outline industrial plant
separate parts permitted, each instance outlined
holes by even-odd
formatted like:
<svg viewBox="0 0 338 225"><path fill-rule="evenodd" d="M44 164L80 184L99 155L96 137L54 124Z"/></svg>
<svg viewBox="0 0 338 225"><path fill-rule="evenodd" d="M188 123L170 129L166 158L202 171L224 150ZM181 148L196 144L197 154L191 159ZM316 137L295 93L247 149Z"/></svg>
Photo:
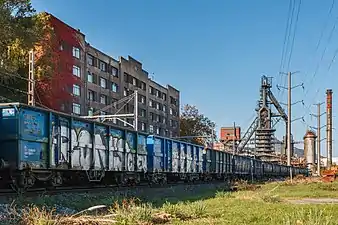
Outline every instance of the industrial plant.
<svg viewBox="0 0 338 225"><path fill-rule="evenodd" d="M242 136L241 127L235 125L226 127L221 127L220 132L220 141L213 144L214 148L219 150L258 158L264 161L274 162L282 164L304 167L308 168L311 173L315 175L319 175L322 168L331 168L332 164L332 89L326 90L326 113L320 114L320 103L318 106L318 115L314 115L318 121L318 126L305 131L303 140L299 141L294 141L291 129L288 125L292 122L289 119L291 112L286 113L272 92L272 78L264 76L261 77L260 98L256 110L257 115L250 125L245 131ZM327 156L326 161L322 154L320 148L320 133L321 128L320 116L326 114L327 121L326 130L326 148ZM285 125L285 135L282 140L278 140L275 135L275 127L278 122L283 122ZM303 143L303 149L299 149L294 145Z"/></svg>

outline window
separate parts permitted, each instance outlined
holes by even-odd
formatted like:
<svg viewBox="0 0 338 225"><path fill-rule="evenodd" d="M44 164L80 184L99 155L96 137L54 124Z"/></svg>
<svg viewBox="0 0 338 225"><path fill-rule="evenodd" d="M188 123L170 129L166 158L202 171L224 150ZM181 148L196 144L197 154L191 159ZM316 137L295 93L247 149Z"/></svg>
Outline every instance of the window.
<svg viewBox="0 0 338 225"><path fill-rule="evenodd" d="M170 104L177 105L177 101L174 97L170 97Z"/></svg>
<svg viewBox="0 0 338 225"><path fill-rule="evenodd" d="M162 98L165 102L166 100L166 94L162 93Z"/></svg>
<svg viewBox="0 0 338 225"><path fill-rule="evenodd" d="M158 115L156 115L156 122L159 122L160 120L160 116Z"/></svg>
<svg viewBox="0 0 338 225"><path fill-rule="evenodd" d="M90 101L94 101L94 91L90 90L88 90L88 100Z"/></svg>
<svg viewBox="0 0 338 225"><path fill-rule="evenodd" d="M113 76L118 77L118 72L117 74L118 70L114 67L112 67L112 74Z"/></svg>
<svg viewBox="0 0 338 225"><path fill-rule="evenodd" d="M140 115L141 117L145 117L146 111L143 109L140 110Z"/></svg>
<svg viewBox="0 0 338 225"><path fill-rule="evenodd" d="M107 96L103 95L101 95L100 98L100 103L105 104L107 104Z"/></svg>
<svg viewBox="0 0 338 225"><path fill-rule="evenodd" d="M145 96L139 94L138 97L139 95L139 103L140 101L143 105L145 102Z"/></svg>
<svg viewBox="0 0 338 225"><path fill-rule="evenodd" d="M160 104L158 103L156 103L156 109L159 110L160 108Z"/></svg>
<svg viewBox="0 0 338 225"><path fill-rule="evenodd" d="M150 85L149 90L150 95L152 93L152 89L153 89Z"/></svg>
<svg viewBox="0 0 338 225"><path fill-rule="evenodd" d="M80 104L74 103L73 104L73 113L80 115L81 111L81 107Z"/></svg>
<svg viewBox="0 0 338 225"><path fill-rule="evenodd" d="M163 105L163 112L166 112L166 105Z"/></svg>
<svg viewBox="0 0 338 225"><path fill-rule="evenodd" d="M149 132L152 133L153 133L153 128L154 130L153 125L149 125Z"/></svg>
<svg viewBox="0 0 338 225"><path fill-rule="evenodd" d="M87 81L91 83L93 83L94 79L93 78L93 74L88 71L87 76Z"/></svg>
<svg viewBox="0 0 338 225"><path fill-rule="evenodd" d="M169 112L171 116L172 114L173 116L173 109L171 107Z"/></svg>
<svg viewBox="0 0 338 225"><path fill-rule="evenodd" d="M128 91L125 87L124 92L124 96L127 96L128 92Z"/></svg>
<svg viewBox="0 0 338 225"><path fill-rule="evenodd" d="M100 78L100 85L102 88L106 88L107 86L107 80L101 77Z"/></svg>
<svg viewBox="0 0 338 225"><path fill-rule="evenodd" d="M73 47L73 57L75 57L79 59L80 57L80 49L76 47Z"/></svg>
<svg viewBox="0 0 338 225"><path fill-rule="evenodd" d="M173 126L173 120L169 120L169 126Z"/></svg>
<svg viewBox="0 0 338 225"><path fill-rule="evenodd" d="M166 124L166 119L167 118L163 117L163 124Z"/></svg>
<svg viewBox="0 0 338 225"><path fill-rule="evenodd" d="M132 81L132 82L135 87L137 83L135 78L133 78Z"/></svg>
<svg viewBox="0 0 338 225"><path fill-rule="evenodd" d="M160 93L157 89L156 91L156 96L159 97L160 95Z"/></svg>
<svg viewBox="0 0 338 225"><path fill-rule="evenodd" d="M160 133L160 128L157 127L156 130L156 134L159 135Z"/></svg>
<svg viewBox="0 0 338 225"><path fill-rule="evenodd" d="M106 69L106 63L101 61L100 62L100 67L101 71L104 71L105 73Z"/></svg>
<svg viewBox="0 0 338 225"><path fill-rule="evenodd" d="M75 84L73 86L73 94L77 96L80 96L80 86Z"/></svg>
<svg viewBox="0 0 338 225"><path fill-rule="evenodd" d="M112 83L112 87L111 87L113 92L117 92L118 90L118 85L116 83Z"/></svg>
<svg viewBox="0 0 338 225"><path fill-rule="evenodd" d="M142 90L146 90L146 84L143 82L141 82L141 88Z"/></svg>
<svg viewBox="0 0 338 225"><path fill-rule="evenodd" d="M89 108L88 111L88 116L93 116L93 112L94 112L93 108Z"/></svg>
<svg viewBox="0 0 338 225"><path fill-rule="evenodd" d="M145 131L145 123L142 122L141 125L141 130L144 131Z"/></svg>
<svg viewBox="0 0 338 225"><path fill-rule="evenodd" d="M153 105L153 101L151 100L149 100L149 106L152 107Z"/></svg>
<svg viewBox="0 0 338 225"><path fill-rule="evenodd" d="M94 57L93 56L88 54L87 57L87 63L92 66L94 66Z"/></svg>
<svg viewBox="0 0 338 225"><path fill-rule="evenodd" d="M76 77L80 77L80 68L77 66L73 65L73 75L78 76Z"/></svg>

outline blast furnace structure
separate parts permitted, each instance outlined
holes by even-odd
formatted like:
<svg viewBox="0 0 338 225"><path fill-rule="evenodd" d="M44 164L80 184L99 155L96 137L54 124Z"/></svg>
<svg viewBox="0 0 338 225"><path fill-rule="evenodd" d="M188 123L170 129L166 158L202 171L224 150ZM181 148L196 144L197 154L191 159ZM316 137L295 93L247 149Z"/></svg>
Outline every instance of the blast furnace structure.
<svg viewBox="0 0 338 225"><path fill-rule="evenodd" d="M237 147L237 152L244 152L244 148L249 141L254 137L255 149L253 153L256 157L266 161L279 161L279 160L274 153L274 143L275 145L274 134L275 131L274 126L279 122L280 118L284 120L286 124L288 118L284 110L281 106L278 101L273 94L271 90L272 86L272 77L262 76L261 81L260 95L260 99L258 102L256 110L257 112L257 116L252 123L240 141ZM278 113L272 113L272 106L274 106Z"/></svg>

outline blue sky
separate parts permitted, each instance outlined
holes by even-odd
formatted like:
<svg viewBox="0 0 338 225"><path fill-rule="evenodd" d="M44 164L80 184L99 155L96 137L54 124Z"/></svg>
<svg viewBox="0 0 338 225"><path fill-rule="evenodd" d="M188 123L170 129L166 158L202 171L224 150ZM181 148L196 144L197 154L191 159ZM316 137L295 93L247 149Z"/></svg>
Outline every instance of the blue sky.
<svg viewBox="0 0 338 225"><path fill-rule="evenodd" d="M171 84L181 90L181 102L196 105L201 112L217 123L218 128L222 126L232 126L234 121L245 131L254 118L256 103L259 97L260 75L274 76L273 86L286 84L286 77L279 75L289 4L287 0L212 0L208 1L196 0L165 0L161 1L151 0L137 1L98 0L94 1L84 0L32 0L34 8L38 11L47 11L74 27L81 30L92 45L114 57L130 55L143 63L144 69L154 76L155 80L163 84ZM334 6L330 15L329 11L333 0L318 1L312 0L302 0L289 71L301 71L292 78L294 86L303 82L306 89L296 88L293 92L293 102L303 100L307 106L320 101L325 101L325 90L329 88L333 89L333 111L335 116L336 104L335 96L338 84L338 63L333 62L331 68L328 69L338 45L338 26L334 29L338 14L338 2ZM299 103L292 107L293 119L305 116L306 125L299 120L292 124L294 137L301 141L308 125L316 126L316 119L309 116L310 110ZM279 91L274 87L273 91L280 101L286 102L286 92ZM282 136L284 123L279 123L277 135ZM293 25L294 28L299 0L296 0ZM333 141L334 155L338 155L334 145L338 139ZM310 106L311 112L316 113L316 107ZM322 153L325 149L325 140L322 144ZM322 124L326 122L326 117L322 116ZM338 135L334 129L333 140ZM282 70L287 73L288 65ZM324 128L321 135L327 135ZM293 31L290 37L290 44L293 36ZM336 118L332 118L334 127ZM331 40L328 40L332 30ZM286 51L290 53L291 46ZM321 111L325 111L324 104Z"/></svg>

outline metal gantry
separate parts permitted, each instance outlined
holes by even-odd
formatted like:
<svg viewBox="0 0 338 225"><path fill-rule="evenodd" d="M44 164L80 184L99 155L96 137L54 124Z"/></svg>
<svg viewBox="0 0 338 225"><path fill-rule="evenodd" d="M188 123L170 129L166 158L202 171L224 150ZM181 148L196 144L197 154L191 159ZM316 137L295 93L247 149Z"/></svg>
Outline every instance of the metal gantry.
<svg viewBox="0 0 338 225"><path fill-rule="evenodd" d="M121 99L120 100L109 105L95 112L93 115L89 116L82 116L82 118L93 119L102 119L102 122L107 121L118 120L129 126L133 127L136 132L138 129L138 91L136 90L135 89L134 93ZM134 99L134 112L132 113L121 114L120 112L132 99ZM113 114L105 115L97 115L99 114L103 111L105 111L109 109L116 109L116 110ZM125 120L123 120L128 118L133 118L133 124L129 123ZM123 106L118 107L120 103Z"/></svg>

